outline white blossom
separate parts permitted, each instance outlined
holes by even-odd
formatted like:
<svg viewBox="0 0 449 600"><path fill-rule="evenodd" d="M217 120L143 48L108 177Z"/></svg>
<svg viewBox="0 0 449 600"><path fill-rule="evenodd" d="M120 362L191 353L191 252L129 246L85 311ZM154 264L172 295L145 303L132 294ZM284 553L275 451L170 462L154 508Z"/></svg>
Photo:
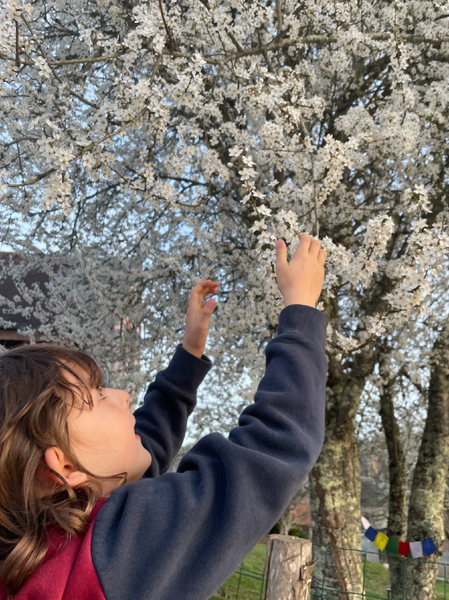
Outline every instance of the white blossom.
<svg viewBox="0 0 449 600"><path fill-rule="evenodd" d="M284 23L282 44L277 44L277 3L163 1L164 20L159 3L135 3L130 11L116 0L94 0L89 12L82 1L25 4L19 0L8 0L0 6L0 108L2 120L0 170L0 231L3 242L15 251L39 255L46 266L70 264L74 274L65 274L73 297L64 301L63 284L56 281L52 307L59 313L58 322L70 342L94 350L105 369L119 356L126 366L120 376L137 389L143 380L142 370L160 367L177 343L184 321L185 298L191 284L202 278L221 278L223 293L211 332L209 351L219 358L216 377L228 384L227 372L248 369L254 377L263 370L262 347L275 328L283 304L275 280L275 240L284 238L291 258L302 232L319 237L327 256L323 292L317 306L332 317L327 339L328 356L343 363L366 343L373 345L407 331L397 344L403 353L416 346L418 324L425 318L435 332L443 318L448 279L448 218L444 164L448 133L447 66L438 47L403 38L413 21L416 36L439 41L447 36L447 19L434 20L441 9L431 2L361 4L307 0L299 12L297 2L281 2ZM126 317L135 325L134 337L113 328ZM49 317L41 328L50 339L57 332ZM61 22L61 35L56 36L48 11ZM32 11L32 34L19 17ZM253 383L241 384L242 395L248 401ZM16 21L20 23L18 57Z"/></svg>

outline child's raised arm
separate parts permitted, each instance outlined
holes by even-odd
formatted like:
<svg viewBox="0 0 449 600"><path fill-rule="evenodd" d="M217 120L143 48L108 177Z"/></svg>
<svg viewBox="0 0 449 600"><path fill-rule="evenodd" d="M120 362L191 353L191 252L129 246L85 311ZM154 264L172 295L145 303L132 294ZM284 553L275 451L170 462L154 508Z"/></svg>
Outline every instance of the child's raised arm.
<svg viewBox="0 0 449 600"><path fill-rule="evenodd" d="M324 414L327 365L325 349L327 319L324 314L313 308L321 289L325 256L310 238L303 236L291 262L287 263L282 244L276 261L279 285L287 306L281 313L277 335L266 347L266 370L253 402L242 412L237 426L225 437L217 433L205 436L183 458L176 473L170 473L116 489L100 511L94 526L91 546L93 561L107 600L121 600L125 598L161 600L207 600L234 571L252 548L280 517L309 472L320 453L324 437Z"/></svg>
<svg viewBox="0 0 449 600"><path fill-rule="evenodd" d="M183 345L178 347L167 369L159 373L146 392L143 405L134 412L136 420L135 430L141 438L143 446L151 453L152 462L144 477L156 477L167 470L181 446L185 436L187 421L196 404L196 391L211 367L211 362L204 355L210 319L217 303L213 299L203 302L207 295L216 293L219 283L205 280L194 287L190 293Z"/></svg>

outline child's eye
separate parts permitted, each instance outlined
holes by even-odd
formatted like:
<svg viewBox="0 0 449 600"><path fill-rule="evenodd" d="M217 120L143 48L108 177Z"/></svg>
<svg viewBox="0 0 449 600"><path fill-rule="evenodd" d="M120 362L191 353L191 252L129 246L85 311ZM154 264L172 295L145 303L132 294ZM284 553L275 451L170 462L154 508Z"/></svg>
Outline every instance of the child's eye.
<svg viewBox="0 0 449 600"><path fill-rule="evenodd" d="M104 394L103 393L104 388L100 387L99 388L99 398L100 400L105 398Z"/></svg>

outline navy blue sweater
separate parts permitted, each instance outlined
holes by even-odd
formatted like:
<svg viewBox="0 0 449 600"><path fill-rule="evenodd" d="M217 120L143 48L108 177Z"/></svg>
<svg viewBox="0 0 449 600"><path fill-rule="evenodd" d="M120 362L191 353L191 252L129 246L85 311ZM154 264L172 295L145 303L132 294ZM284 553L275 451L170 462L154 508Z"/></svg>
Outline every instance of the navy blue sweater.
<svg viewBox="0 0 449 600"><path fill-rule="evenodd" d="M323 313L309 306L293 305L281 311L278 334L266 347L266 372L259 385L254 401L240 414L238 426L231 430L228 437L215 433L205 436L183 457L175 474L166 472L183 441L188 417L194 409L197 389L212 364L205 356L199 359L179 347L167 369L158 374L148 390L142 407L135 411L136 423L135 429L153 458L151 466L142 480L115 489L108 499L102 499L93 513L91 527L83 540L75 540L61 552L55 544L44 563L31 577L16 598L20 600L35 598L48 600L208 600L238 567L249 552L279 519L319 455L324 437L324 413L327 363L324 352L327 320Z"/></svg>

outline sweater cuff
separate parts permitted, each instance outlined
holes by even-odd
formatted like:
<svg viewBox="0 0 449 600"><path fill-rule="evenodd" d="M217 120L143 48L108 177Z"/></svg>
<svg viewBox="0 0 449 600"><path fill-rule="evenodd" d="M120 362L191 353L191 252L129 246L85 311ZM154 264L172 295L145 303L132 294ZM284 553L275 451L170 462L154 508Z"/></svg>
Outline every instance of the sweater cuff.
<svg viewBox="0 0 449 600"><path fill-rule="evenodd" d="M303 336L308 338L321 348L324 352L326 341L326 333L328 321L326 315L322 312L315 308L310 306L297 304L292 304L282 310L279 319L278 334L289 332L294 332L299 333Z"/></svg>
<svg viewBox="0 0 449 600"><path fill-rule="evenodd" d="M181 389L186 393L190 395L196 395L197 390L205 377L212 366L210 359L205 355L199 358L188 352L179 344L167 368L161 372L161 375L173 385Z"/></svg>

